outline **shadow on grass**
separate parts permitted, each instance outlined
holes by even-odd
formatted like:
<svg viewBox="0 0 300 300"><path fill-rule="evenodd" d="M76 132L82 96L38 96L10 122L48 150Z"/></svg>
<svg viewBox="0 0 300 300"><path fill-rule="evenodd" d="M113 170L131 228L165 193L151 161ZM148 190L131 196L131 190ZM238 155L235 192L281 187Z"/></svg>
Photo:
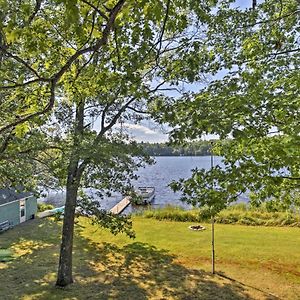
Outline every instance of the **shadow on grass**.
<svg viewBox="0 0 300 300"><path fill-rule="evenodd" d="M223 272L219 272L221 271L217 272L218 276L229 280L240 285L250 288L262 293L266 294L268 297L268 299L273 300L280 299L279 297L268 292L262 290L256 287L247 285L235 279L228 276Z"/></svg>
<svg viewBox="0 0 300 300"><path fill-rule="evenodd" d="M134 242L121 247L107 242L96 244L80 235L80 227L76 231L74 246L74 275L75 283L68 287L62 289L54 287L57 267L60 238L60 224L46 220L35 220L23 226L19 226L1 236L1 246L12 247L18 250L20 256L13 261L5 265L0 271L0 299L118 299L131 299L135 300L150 299L249 299L246 288L234 282L216 277L204 272L196 270L191 270L173 262L175 257L166 251L145 243Z"/></svg>

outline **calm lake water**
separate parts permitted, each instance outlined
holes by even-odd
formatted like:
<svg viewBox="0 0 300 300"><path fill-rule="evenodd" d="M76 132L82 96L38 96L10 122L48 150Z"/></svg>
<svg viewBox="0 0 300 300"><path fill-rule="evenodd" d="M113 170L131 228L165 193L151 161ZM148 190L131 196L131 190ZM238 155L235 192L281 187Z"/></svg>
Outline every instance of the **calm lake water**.
<svg viewBox="0 0 300 300"><path fill-rule="evenodd" d="M155 157L156 163L155 165L148 166L144 169L140 169L138 173L140 177L138 181L133 185L140 186L154 186L156 189L156 195L152 205L160 207L167 205L185 206L187 205L179 200L181 193L174 193L167 185L173 180L177 180L181 178L189 178L191 175L191 170L197 167L198 168L210 169L211 165L211 156L191 157ZM214 164L221 164L221 157L214 157Z"/></svg>
<svg viewBox="0 0 300 300"><path fill-rule="evenodd" d="M180 201L180 193L174 193L167 185L173 180L177 180L180 178L188 178L191 174L191 170L195 168L200 168L209 169L211 165L211 156L191 157L180 157L155 157L156 164L142 168L137 172L139 179L133 183L136 186L154 186L156 190L155 198L152 205L154 207L162 207L166 205L173 205L186 207L188 206ZM112 197L100 200L102 208L109 209L119 202L123 196L119 194L112 195ZM63 205L64 201L64 197L63 193L51 193L46 201L54 204L57 206ZM221 164L221 157L214 157L214 165ZM132 212L132 208L130 206L126 209L126 213ZM89 192L93 193L91 189Z"/></svg>

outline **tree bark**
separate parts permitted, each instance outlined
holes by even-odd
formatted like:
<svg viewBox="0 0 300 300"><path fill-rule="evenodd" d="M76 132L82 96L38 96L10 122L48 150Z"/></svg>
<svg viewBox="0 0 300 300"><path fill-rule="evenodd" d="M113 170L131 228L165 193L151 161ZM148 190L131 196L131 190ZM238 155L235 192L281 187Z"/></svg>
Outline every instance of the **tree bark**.
<svg viewBox="0 0 300 300"><path fill-rule="evenodd" d="M69 177L71 180L72 174L69 175L66 194L65 212L62 233L62 238L60 254L59 265L56 285L63 287L69 284L73 283L72 270L72 257L73 243L74 225L75 211L77 199L78 187L76 183L69 182Z"/></svg>
<svg viewBox="0 0 300 300"><path fill-rule="evenodd" d="M65 205L61 247L57 279L56 285L63 287L73 283L72 270L72 259L73 241L74 229L75 207L76 209L78 191L82 174L84 168L79 169L80 156L78 151L80 147L83 135L84 127L84 100L77 105L76 114L76 119L74 131L74 135L73 148L69 163L66 190L66 201Z"/></svg>

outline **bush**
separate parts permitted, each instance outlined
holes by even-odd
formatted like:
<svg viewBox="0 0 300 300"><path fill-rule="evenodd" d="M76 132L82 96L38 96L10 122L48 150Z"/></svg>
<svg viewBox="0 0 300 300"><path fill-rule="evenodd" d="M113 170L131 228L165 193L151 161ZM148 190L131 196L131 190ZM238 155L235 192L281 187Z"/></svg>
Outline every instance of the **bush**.
<svg viewBox="0 0 300 300"><path fill-rule="evenodd" d="M50 204L43 203L39 203L37 204L38 210L38 212L42 212L48 210L54 209L54 206Z"/></svg>
<svg viewBox="0 0 300 300"><path fill-rule="evenodd" d="M236 213L229 212L229 213L226 211L222 211L216 216L215 221L218 223L228 224L232 224L237 223L239 219L239 215Z"/></svg>
<svg viewBox="0 0 300 300"><path fill-rule="evenodd" d="M247 211L248 209L248 207L246 203L242 202L243 203L236 203L238 204L227 206L229 207L225 210L230 211L236 211L234 210L241 211Z"/></svg>
<svg viewBox="0 0 300 300"><path fill-rule="evenodd" d="M246 205L245 203L239 203L241 204L233 205L223 210L215 216L215 222L225 224L236 224L256 226L287 226L300 227L300 216L290 212L268 212L264 207L255 209ZM200 209L184 210L183 208L168 206L167 207L154 210L155 209L150 209L137 213L144 217L149 218L154 218L158 220L166 220L182 222L206 222L210 221L209 213L207 215L207 208Z"/></svg>

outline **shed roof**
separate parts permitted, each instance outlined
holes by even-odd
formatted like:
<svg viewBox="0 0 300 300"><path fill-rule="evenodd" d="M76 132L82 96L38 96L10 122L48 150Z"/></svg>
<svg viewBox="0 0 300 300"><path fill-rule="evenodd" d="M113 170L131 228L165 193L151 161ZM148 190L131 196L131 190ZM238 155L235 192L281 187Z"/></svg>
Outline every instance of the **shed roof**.
<svg viewBox="0 0 300 300"><path fill-rule="evenodd" d="M32 193L28 192L18 191L13 188L7 188L5 189L0 189L0 205L2 205L11 202L28 197L32 195Z"/></svg>

